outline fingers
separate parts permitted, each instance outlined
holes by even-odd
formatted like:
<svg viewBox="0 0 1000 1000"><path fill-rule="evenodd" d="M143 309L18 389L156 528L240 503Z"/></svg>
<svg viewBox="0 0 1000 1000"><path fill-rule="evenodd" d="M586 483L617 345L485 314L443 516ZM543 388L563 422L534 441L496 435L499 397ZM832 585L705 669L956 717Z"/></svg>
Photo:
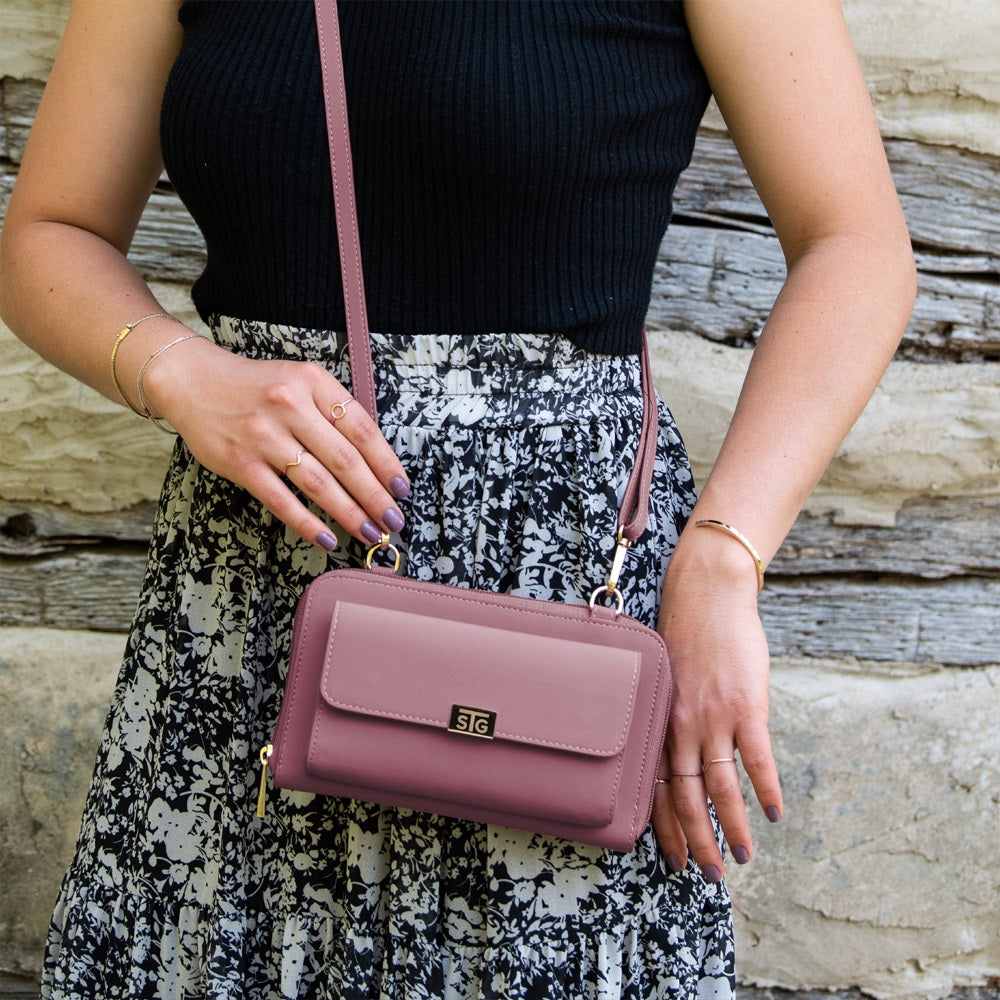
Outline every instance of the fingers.
<svg viewBox="0 0 1000 1000"><path fill-rule="evenodd" d="M331 551L338 543L324 515L337 522L358 539L369 544L380 540L384 532L397 533L405 523L397 502L409 493L409 483L401 464L377 426L327 368L312 362L247 359L207 342L201 353L192 350L151 371L150 388L157 407L181 434L194 456L206 467L248 490L279 520L308 541ZM317 504L318 514L303 499Z"/></svg>
<svg viewBox="0 0 1000 1000"><path fill-rule="evenodd" d="M272 468L358 539L369 544L380 541L382 534L401 531L405 520L396 502L409 494L409 483L399 460L373 420L361 408L341 384L320 366L306 363L293 366L297 380L277 379L267 386L265 410L273 411L292 436L283 455L272 459ZM317 519L290 493L288 499L276 489L271 494L278 506L268 505L272 512L306 539L324 545L323 532L315 532ZM304 379L308 392L302 392Z"/></svg>
<svg viewBox="0 0 1000 1000"><path fill-rule="evenodd" d="M677 872L683 868L689 852L709 881L720 881L724 873L723 860L707 803L711 801L733 859L740 864L747 864L753 856L753 845L739 777L739 762L748 760L742 751L726 753L719 750L718 755L705 758L699 769L696 761L682 765L668 764L666 756L662 770L668 777L659 779L654 794L653 822L660 848L671 869ZM777 771L765 729L763 742L756 752L751 751L746 768L762 808L769 821L776 822L781 817L782 803Z"/></svg>
<svg viewBox="0 0 1000 1000"><path fill-rule="evenodd" d="M708 881L720 882L724 873L724 866L715 831L708 808L705 781L697 761L678 765L671 759L671 769L669 787L670 805L690 854Z"/></svg>
<svg viewBox="0 0 1000 1000"><path fill-rule="evenodd" d="M741 763L754 788L755 795L768 821L775 824L781 817L783 812L783 802L779 778L768 731L765 725L752 732L740 733L738 737Z"/></svg>
<svg viewBox="0 0 1000 1000"><path fill-rule="evenodd" d="M752 840L743 799L735 752L720 750L705 759L703 766L703 795L707 794L713 804L731 854L737 863L745 864L750 860L753 850ZM716 845L711 854L721 862L721 856ZM696 857L700 859L702 855L696 853Z"/></svg>
<svg viewBox="0 0 1000 1000"><path fill-rule="evenodd" d="M288 463L282 475L312 500L335 521L346 528L359 539L369 544L379 543L383 533L396 533L403 529L404 519L394 499L376 478L355 449L347 444L328 448L323 455L317 456L300 448L297 454L297 461ZM304 537L313 540L309 533L313 526L308 518L300 526L293 522L297 512L293 506L284 511L270 507L273 513ZM305 511L300 502L290 494L294 502Z"/></svg>
<svg viewBox="0 0 1000 1000"><path fill-rule="evenodd" d="M248 482L243 485L280 521L289 527L304 539L328 551L333 551L338 547L339 541L334 532L326 523L310 511L278 476L272 473L266 481Z"/></svg>
<svg viewBox="0 0 1000 1000"><path fill-rule="evenodd" d="M671 871L677 874L687 866L688 857L686 837L675 812L671 795L671 785L674 779L668 776L658 778L654 791L652 821L659 848Z"/></svg>

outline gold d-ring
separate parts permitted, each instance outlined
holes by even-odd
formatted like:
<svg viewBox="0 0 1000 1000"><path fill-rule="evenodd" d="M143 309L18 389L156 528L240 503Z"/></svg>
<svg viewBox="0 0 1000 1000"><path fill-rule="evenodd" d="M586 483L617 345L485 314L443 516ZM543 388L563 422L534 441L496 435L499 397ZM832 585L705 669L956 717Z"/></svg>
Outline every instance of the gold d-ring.
<svg viewBox="0 0 1000 1000"><path fill-rule="evenodd" d="M336 422L338 420L344 417L346 413L346 406L355 401L353 397L350 397L344 401L336 403L331 406L330 412L332 421Z"/></svg>
<svg viewBox="0 0 1000 1000"><path fill-rule="evenodd" d="M377 551L390 551L393 555L394 559L393 572L397 574L400 564L400 553L397 547L389 541L389 533L382 532L380 541L375 543L368 549L365 561L366 568L371 569L374 555Z"/></svg>
<svg viewBox="0 0 1000 1000"><path fill-rule="evenodd" d="M305 453L303 449L299 449L296 456L295 460L287 462L285 465L282 475L287 475L288 470L299 465L303 454Z"/></svg>

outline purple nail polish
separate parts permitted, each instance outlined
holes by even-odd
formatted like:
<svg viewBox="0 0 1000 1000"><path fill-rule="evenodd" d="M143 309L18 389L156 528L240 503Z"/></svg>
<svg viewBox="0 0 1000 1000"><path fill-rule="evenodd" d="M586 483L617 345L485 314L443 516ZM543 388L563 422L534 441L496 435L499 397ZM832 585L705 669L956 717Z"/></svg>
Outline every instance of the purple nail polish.
<svg viewBox="0 0 1000 1000"><path fill-rule="evenodd" d="M666 860L672 872L676 874L682 871L684 867L679 858L679 857L673 854L667 854Z"/></svg>
<svg viewBox="0 0 1000 1000"><path fill-rule="evenodd" d="M411 490L409 482L401 476L396 476L390 482L390 489L393 495L398 499L405 499L410 493Z"/></svg>
<svg viewBox="0 0 1000 1000"><path fill-rule="evenodd" d="M737 863L741 865L745 865L749 862L750 858L749 852L745 846L737 845L731 848L733 856Z"/></svg>
<svg viewBox="0 0 1000 1000"><path fill-rule="evenodd" d="M315 539L316 543L328 552L334 551L338 546L338 541L334 535L328 532L321 532Z"/></svg>
<svg viewBox="0 0 1000 1000"><path fill-rule="evenodd" d="M360 528L360 532L363 538L374 544L380 542L382 537L382 533L376 525L370 521L366 521Z"/></svg>
<svg viewBox="0 0 1000 1000"><path fill-rule="evenodd" d="M722 876L719 868L713 865L707 865L702 867L702 873L706 880L712 883L720 883L722 879Z"/></svg>
<svg viewBox="0 0 1000 1000"><path fill-rule="evenodd" d="M383 518L383 522L389 529L393 533L401 531L405 523L402 515L396 510L391 508L384 513Z"/></svg>
<svg viewBox="0 0 1000 1000"><path fill-rule="evenodd" d="M775 823L779 821L781 817L777 806L772 805L765 808L765 814L771 823Z"/></svg>

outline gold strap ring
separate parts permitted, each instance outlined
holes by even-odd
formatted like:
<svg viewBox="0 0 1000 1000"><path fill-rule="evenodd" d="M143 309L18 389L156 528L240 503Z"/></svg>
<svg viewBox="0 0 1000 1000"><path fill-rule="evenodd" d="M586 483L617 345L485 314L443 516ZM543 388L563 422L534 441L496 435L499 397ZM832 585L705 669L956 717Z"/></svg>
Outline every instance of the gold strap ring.
<svg viewBox="0 0 1000 1000"><path fill-rule="evenodd" d="M371 546L368 550L365 561L366 568L371 569L374 555L377 551L390 551L393 555L394 559L393 572L397 574L400 564L400 553L397 547L389 541L389 534L382 531L381 540Z"/></svg>
<svg viewBox="0 0 1000 1000"><path fill-rule="evenodd" d="M624 602L621 591L617 587L613 589L605 585L603 585L596 588L592 593L589 600L589 607L593 610L596 606L599 597L606 595L611 595L616 599L615 616L623 612Z"/></svg>

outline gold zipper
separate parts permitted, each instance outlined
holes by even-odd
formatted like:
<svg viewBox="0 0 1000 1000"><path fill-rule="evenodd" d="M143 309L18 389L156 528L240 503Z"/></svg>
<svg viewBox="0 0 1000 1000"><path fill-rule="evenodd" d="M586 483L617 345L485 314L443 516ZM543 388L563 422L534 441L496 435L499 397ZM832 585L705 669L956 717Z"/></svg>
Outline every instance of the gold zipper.
<svg viewBox="0 0 1000 1000"><path fill-rule="evenodd" d="M268 744L261 748L259 755L261 766L261 772L259 790L256 813L258 817L263 818L265 815L266 795L267 789L267 767L268 761L273 751L273 744Z"/></svg>

